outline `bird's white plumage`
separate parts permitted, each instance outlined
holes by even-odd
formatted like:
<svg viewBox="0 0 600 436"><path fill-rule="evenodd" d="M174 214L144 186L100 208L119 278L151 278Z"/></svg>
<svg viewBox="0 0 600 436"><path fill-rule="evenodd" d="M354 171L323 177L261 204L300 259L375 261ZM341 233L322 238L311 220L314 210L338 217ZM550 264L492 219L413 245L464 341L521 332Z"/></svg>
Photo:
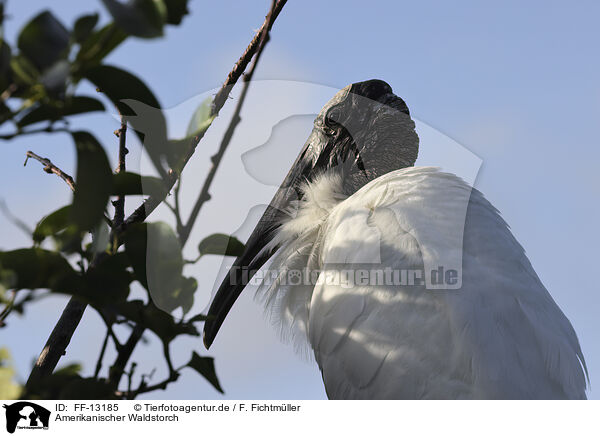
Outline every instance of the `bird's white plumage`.
<svg viewBox="0 0 600 436"><path fill-rule="evenodd" d="M270 267L284 277L288 270L327 271L334 276L343 274L343 268L390 268L394 270L424 269L437 263L462 261L462 286L458 289L428 289L423 285L366 285L342 286L343 280L300 285L276 282L261 289L262 295L284 332L291 332L301 339L307 339L322 372L329 398L367 399L372 398L585 398L586 380L582 354L573 328L538 278L524 252L497 211L477 190L473 190L457 177L431 168L412 167L391 172L372 181L348 198L341 194L341 180L334 175L323 175L305 187L305 194L294 217L284 222L271 246L280 246ZM377 264L368 263L379 256Z"/></svg>

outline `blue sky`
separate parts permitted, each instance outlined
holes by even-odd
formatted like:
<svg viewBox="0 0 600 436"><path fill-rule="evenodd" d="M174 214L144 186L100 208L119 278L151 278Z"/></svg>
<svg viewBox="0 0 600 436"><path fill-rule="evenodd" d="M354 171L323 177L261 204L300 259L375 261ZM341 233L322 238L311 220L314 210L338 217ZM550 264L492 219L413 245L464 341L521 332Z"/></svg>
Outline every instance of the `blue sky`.
<svg viewBox="0 0 600 436"><path fill-rule="evenodd" d="M599 2L534 1L493 3L476 1L373 2L290 0L279 18L254 78L287 82L286 86L251 87L242 122L215 181L212 200L201 213L194 239L215 231L247 233L258 212L252 207L270 201L277 178L257 181L245 172L241 156L266 141L273 123L291 114L315 114L335 90L353 82L373 78L385 79L407 103L414 117L438 133L421 142L421 155L435 162L431 153L445 135L480 158L482 163L475 185L501 212L526 250L535 270L577 331L588 365L593 386L600 369L599 313L600 305L597 259L600 185L598 123L600 116L600 60L596 54L600 33L596 23L600 10ZM164 107L172 108L218 87L263 20L270 1L211 2L191 0L191 13L180 27L168 27L165 40L130 40L107 60L139 73L155 92ZM248 291L235 307L210 353L217 358L217 369L227 394L223 397L189 371L167 391L155 393L152 398L216 399L221 398L325 398L318 371L311 359L302 359L280 341ZM32 163L23 169L24 152L29 148L74 172L74 149L68 137L38 135L3 144L0 177L0 195L14 212L32 225L44 214L68 202L70 194L60 180L46 175ZM57 296L38 303L21 319L13 317L11 327L2 330L1 343L9 345L23 378L65 303ZM65 360L83 361L88 371L94 362L102 332L98 315L88 311ZM231 109L229 104L193 161L184 190L191 197L198 188ZM113 157L116 151L115 120L107 114L79 118L74 125L92 129ZM40 0L8 1L7 38L11 41L26 20L48 3ZM309 115L289 123L289 149L272 166L273 172L284 172L310 130ZM204 259L196 272L199 282L198 311L207 303L221 264L220 258ZM104 11L99 1L52 1L52 10L68 24L83 12ZM25 245L28 240L0 216L2 249ZM150 346L139 349L133 357L148 371L157 366L159 377L163 369L151 339ZM198 339L181 341L174 355L185 360L191 348L206 354ZM174 131L187 124L187 111L173 109ZM140 161L138 148L132 151L131 168ZM445 156L437 164L448 165L452 159ZM169 217L163 210L155 219ZM596 389L588 397L600 398ZM305 84L296 88L290 82Z"/></svg>

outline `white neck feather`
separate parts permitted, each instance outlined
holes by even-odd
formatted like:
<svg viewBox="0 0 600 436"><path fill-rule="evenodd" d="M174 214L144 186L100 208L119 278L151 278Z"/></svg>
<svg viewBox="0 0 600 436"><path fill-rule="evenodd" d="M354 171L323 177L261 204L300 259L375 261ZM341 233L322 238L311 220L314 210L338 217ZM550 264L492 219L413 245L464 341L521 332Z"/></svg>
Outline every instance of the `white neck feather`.
<svg viewBox="0 0 600 436"><path fill-rule="evenodd" d="M270 245L272 247L280 247L267 265L268 270L265 275L270 280L265 280L257 292L257 298L265 304L265 310L273 324L279 328L282 339L294 342L297 350L308 357L313 356L307 346L307 328L310 303L314 286L310 282L298 284L291 279L297 270L308 276L317 259L322 235L321 229L334 207L348 197L343 192L342 177L336 174L324 173L311 182L302 187L303 196L302 200L296 201L288 218L281 225Z"/></svg>

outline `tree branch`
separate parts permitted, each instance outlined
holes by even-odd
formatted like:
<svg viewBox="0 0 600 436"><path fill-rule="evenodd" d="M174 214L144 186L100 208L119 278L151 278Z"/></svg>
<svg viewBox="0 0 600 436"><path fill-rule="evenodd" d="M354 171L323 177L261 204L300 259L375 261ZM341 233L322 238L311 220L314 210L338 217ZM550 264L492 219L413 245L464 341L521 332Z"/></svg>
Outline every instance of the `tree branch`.
<svg viewBox="0 0 600 436"><path fill-rule="evenodd" d="M26 386L31 387L36 386L40 380L52 373L61 357L65 354L65 351L80 321L87 306L85 303L72 297L67 304L49 337L33 368L27 381Z"/></svg>
<svg viewBox="0 0 600 436"><path fill-rule="evenodd" d="M58 176L66 182L73 192L75 189L75 183L72 177L63 171L58 167L51 162L48 158L43 158L31 151L26 151L26 159L24 165L25 167L30 157L38 161L44 165L44 171L50 174L54 174Z"/></svg>
<svg viewBox="0 0 600 436"><path fill-rule="evenodd" d="M198 215L203 204L211 198L209 190L224 154L230 143L236 129L241 120L240 113L245 101L249 86L258 62L265 46L269 39L269 32L276 17L276 6L283 6L287 0L276 2L276 0L272 0L271 8L269 13L266 18L266 25L261 29L260 38L255 57L248 73L243 77L244 85L229 125L224 135L217 153L211 157L212 165L187 222L184 226L180 234L181 245L184 246L189 237Z"/></svg>
<svg viewBox="0 0 600 436"><path fill-rule="evenodd" d="M169 374L167 378L160 382L153 385L147 385L143 376L139 387L135 391L131 391L131 381L129 381L128 391L125 393L121 391L115 391L115 394L118 398L135 399L138 395L160 389L165 390L170 383L178 380L180 375L180 371L185 365L180 368L175 369L172 363L169 346L168 342L163 342L163 351L167 365Z"/></svg>
<svg viewBox="0 0 600 436"><path fill-rule="evenodd" d="M110 368L109 381L117 390L118 385L125 370L127 363L131 357L135 348L135 347L141 338L145 330L145 328L137 324L133 329L126 343L121 348L114 363Z"/></svg>
<svg viewBox="0 0 600 436"><path fill-rule="evenodd" d="M145 393L161 389L162 390L166 389L169 384L178 380L180 374L178 372L174 372L169 375L166 379L161 382L157 383L153 385L146 385L144 381L139 388L134 391L125 392L119 391L115 391L115 395L119 398L134 399L139 395Z"/></svg>
<svg viewBox="0 0 600 436"><path fill-rule="evenodd" d="M223 106L229 95L233 86L245 70L253 55L257 52L265 34L271 30L273 24L288 0L273 0L270 11L267 15L263 24L253 39L228 76L221 88L215 96L212 107L211 114L217 115Z"/></svg>

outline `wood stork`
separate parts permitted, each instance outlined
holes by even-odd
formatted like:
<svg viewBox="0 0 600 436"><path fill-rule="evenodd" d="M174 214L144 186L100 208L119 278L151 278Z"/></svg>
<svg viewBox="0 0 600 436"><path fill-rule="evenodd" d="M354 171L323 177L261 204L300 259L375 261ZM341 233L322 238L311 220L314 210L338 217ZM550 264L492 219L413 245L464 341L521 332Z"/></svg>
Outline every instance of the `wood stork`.
<svg viewBox="0 0 600 436"><path fill-rule="evenodd" d="M587 371L575 330L539 280L523 250L496 209L480 193L455 176L432 168L414 167L419 143L407 106L384 81L371 80L350 85L336 94L323 108L302 151L250 237L244 253L236 261L214 297L204 329L204 343L209 348L227 314L254 272L271 259L270 271L277 271L278 279L263 285L259 291L283 329L306 339L319 365L328 397L334 399L585 399ZM411 280L390 274L387 281L338 281L347 270L372 269L374 264L378 271L423 271ZM459 268L460 277L450 278L448 288L436 288L427 281L427 267L448 261ZM289 271L316 272L320 280L283 281Z"/></svg>

